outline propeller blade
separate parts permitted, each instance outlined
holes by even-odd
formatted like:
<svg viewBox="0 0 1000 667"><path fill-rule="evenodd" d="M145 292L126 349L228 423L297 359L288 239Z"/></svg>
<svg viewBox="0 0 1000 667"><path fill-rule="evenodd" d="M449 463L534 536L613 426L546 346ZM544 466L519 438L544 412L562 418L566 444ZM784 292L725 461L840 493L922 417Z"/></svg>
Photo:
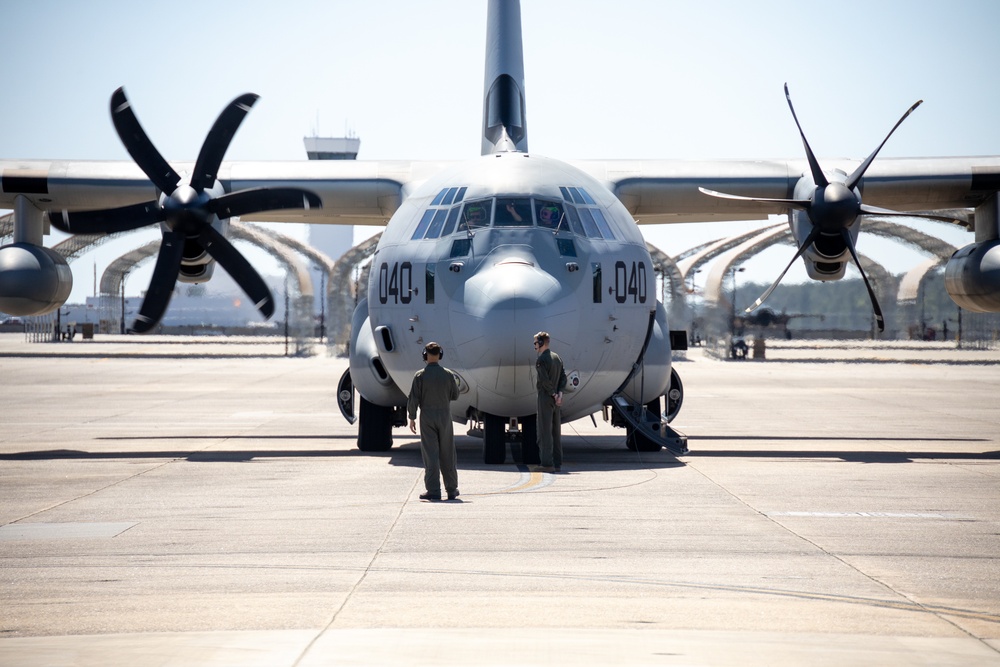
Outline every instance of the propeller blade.
<svg viewBox="0 0 1000 667"><path fill-rule="evenodd" d="M878 300L861 264L852 239L848 230L844 229L842 233L843 238L860 273L867 289L872 305L879 331L884 331L884 318Z"/></svg>
<svg viewBox="0 0 1000 667"><path fill-rule="evenodd" d="M242 289L265 319L269 319L274 313L275 305L271 292L259 274L225 237L210 225L203 225L199 235L199 241L204 248L227 272Z"/></svg>
<svg viewBox="0 0 1000 667"><path fill-rule="evenodd" d="M211 200L207 206L208 210L215 214L221 219L266 211L286 209L299 209L322 208L322 203L318 196L307 190L296 188L259 188L238 191Z"/></svg>
<svg viewBox="0 0 1000 667"><path fill-rule="evenodd" d="M780 283L784 276L798 258L802 256L806 249L809 248L818 237L821 231L818 226L813 226L810 232L804 242L799 248L796 253L786 267L772 285L767 289L765 293L754 302L750 307L746 308L745 312L750 313L764 302L776 288Z"/></svg>
<svg viewBox="0 0 1000 667"><path fill-rule="evenodd" d="M919 218L965 225L968 221L958 217L927 212L901 212L862 204L860 208L860 212L865 215L885 217L890 217Z"/></svg>
<svg viewBox="0 0 1000 667"><path fill-rule="evenodd" d="M853 190L858 184L866 171L879 152L901 123L918 107L924 102L919 100L911 106L896 123L882 142L851 175L848 179L846 184L849 189Z"/></svg>
<svg viewBox="0 0 1000 667"><path fill-rule="evenodd" d="M214 185L223 158L239 126L259 97L252 93L246 93L236 98L221 112L204 141L195 165L191 183L192 188L200 192Z"/></svg>
<svg viewBox="0 0 1000 667"><path fill-rule="evenodd" d="M164 219L163 211L155 202L151 201L146 203L111 209L72 212L64 211L48 211L49 219L52 225L62 231L75 234L94 234L123 232L160 222Z"/></svg>
<svg viewBox="0 0 1000 667"><path fill-rule="evenodd" d="M158 189L169 194L175 190L180 180L179 176L161 155L152 143L139 123L124 92L124 88L120 87L113 93L110 104L113 123L122 142L133 159Z"/></svg>
<svg viewBox="0 0 1000 667"><path fill-rule="evenodd" d="M161 320L167 308L173 293L183 254L184 239L182 235L172 230L164 233L152 278L138 315L129 331L131 333L146 333L153 329Z"/></svg>
<svg viewBox="0 0 1000 667"><path fill-rule="evenodd" d="M824 187L830 184L822 170L808 142L799 122L792 103L787 83L785 83L784 88L787 102L799 131L810 167L814 182L819 187Z"/></svg>
<svg viewBox="0 0 1000 667"><path fill-rule="evenodd" d="M802 200L775 198L750 197L714 191L703 187L698 187L699 191L706 195L722 199L764 204L775 204L808 211L812 204L812 200Z"/></svg>

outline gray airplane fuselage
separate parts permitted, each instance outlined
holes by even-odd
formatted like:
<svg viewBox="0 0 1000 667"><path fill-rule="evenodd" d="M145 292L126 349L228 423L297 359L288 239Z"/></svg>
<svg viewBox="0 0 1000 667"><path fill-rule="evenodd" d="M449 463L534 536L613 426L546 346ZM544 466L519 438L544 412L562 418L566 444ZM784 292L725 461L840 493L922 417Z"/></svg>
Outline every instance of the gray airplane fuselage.
<svg viewBox="0 0 1000 667"><path fill-rule="evenodd" d="M551 347L562 357L570 382L562 413L566 421L595 412L626 379L640 352L657 305L654 273L649 253L631 215L603 184L566 163L525 153L512 152L488 155L453 167L419 187L392 217L374 255L368 287L369 323L379 344L381 360L397 387L407 393L413 374L422 367L422 345L435 340L446 349L442 363L461 376L461 395L453 405L454 418L464 421L471 406L481 412L510 417L534 414L536 405L534 333L544 330L551 334ZM670 371L668 360L665 377L650 380L647 401L661 395Z"/></svg>

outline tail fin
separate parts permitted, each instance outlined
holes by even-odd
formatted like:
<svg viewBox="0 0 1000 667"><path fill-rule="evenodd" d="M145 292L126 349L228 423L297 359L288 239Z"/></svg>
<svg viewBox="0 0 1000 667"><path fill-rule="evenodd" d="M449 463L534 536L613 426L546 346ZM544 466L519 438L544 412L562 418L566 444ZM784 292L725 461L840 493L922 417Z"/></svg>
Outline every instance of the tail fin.
<svg viewBox="0 0 1000 667"><path fill-rule="evenodd" d="M519 0L490 0L488 10L483 119L482 155L510 151L528 152L520 7Z"/></svg>

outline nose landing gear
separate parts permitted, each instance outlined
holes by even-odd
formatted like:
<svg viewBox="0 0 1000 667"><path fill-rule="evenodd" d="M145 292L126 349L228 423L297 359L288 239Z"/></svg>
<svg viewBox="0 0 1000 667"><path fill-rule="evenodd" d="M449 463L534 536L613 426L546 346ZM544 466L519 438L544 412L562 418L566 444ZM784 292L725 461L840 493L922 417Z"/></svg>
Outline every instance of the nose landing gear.
<svg viewBox="0 0 1000 667"><path fill-rule="evenodd" d="M509 418L481 412L483 426L482 433L484 440L484 462L490 466L506 463L507 444L510 443L511 454L515 462L530 465L539 464L539 459L537 442L536 415Z"/></svg>

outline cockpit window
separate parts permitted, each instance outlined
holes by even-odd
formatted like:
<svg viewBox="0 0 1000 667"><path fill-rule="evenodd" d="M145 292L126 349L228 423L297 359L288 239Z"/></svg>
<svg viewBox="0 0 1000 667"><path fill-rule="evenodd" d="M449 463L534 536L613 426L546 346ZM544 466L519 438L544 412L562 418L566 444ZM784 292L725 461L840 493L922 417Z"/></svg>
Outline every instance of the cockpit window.
<svg viewBox="0 0 1000 667"><path fill-rule="evenodd" d="M535 200L535 206L537 222L539 227L550 229L569 229L564 219L564 213L562 204L558 202L542 200Z"/></svg>
<svg viewBox="0 0 1000 667"><path fill-rule="evenodd" d="M574 203L579 204L595 206L596 202L585 189L574 187L561 187L560 189L565 199Z"/></svg>
<svg viewBox="0 0 1000 667"><path fill-rule="evenodd" d="M427 231L425 238L438 238L440 234L448 213L448 209L437 209L434 213L433 219Z"/></svg>
<svg viewBox="0 0 1000 667"><path fill-rule="evenodd" d="M585 235L589 238L601 239L603 237L598 228L593 216L591 209L583 207L578 209L583 226L585 231Z"/></svg>
<svg viewBox="0 0 1000 667"><path fill-rule="evenodd" d="M467 187L457 187L445 188L438 193L430 205L433 206L448 206L454 203L458 203L462 201L467 190Z"/></svg>
<svg viewBox="0 0 1000 667"><path fill-rule="evenodd" d="M614 239L614 236L608 223L602 211L598 207L590 210L593 215L598 228L600 231L603 238L610 240Z"/></svg>
<svg viewBox="0 0 1000 667"><path fill-rule="evenodd" d="M458 218L461 209L461 205L455 205L450 211L446 222L441 234L442 237L449 236L454 232Z"/></svg>
<svg viewBox="0 0 1000 667"><path fill-rule="evenodd" d="M526 198L498 198L495 215L494 226L499 227L521 227L525 226L529 227L533 225L532 216L531 200Z"/></svg>
<svg viewBox="0 0 1000 667"><path fill-rule="evenodd" d="M412 240L422 239L434 215L435 209L430 209L425 211L418 225L411 238Z"/></svg>
<svg viewBox="0 0 1000 667"><path fill-rule="evenodd" d="M483 200L476 200L467 202L462 211L458 228L459 231L469 231L489 225L490 221L492 205L492 199L485 199Z"/></svg>
<svg viewBox="0 0 1000 667"><path fill-rule="evenodd" d="M586 233L581 222L577 209L571 205L566 205L566 209L570 230L575 234L579 236L586 236Z"/></svg>
<svg viewBox="0 0 1000 667"><path fill-rule="evenodd" d="M560 187L560 192L567 203L566 208L569 215L570 229L576 234L590 238L611 240L616 239L612 228L603 212L591 195L584 188L572 187Z"/></svg>
<svg viewBox="0 0 1000 667"><path fill-rule="evenodd" d="M434 239L449 235L454 231L462 201L467 191L467 186L456 187L442 189L432 200L429 210L425 211L412 236L412 240L425 239Z"/></svg>
<svg viewBox="0 0 1000 667"><path fill-rule="evenodd" d="M412 239L429 239L444 238L456 233L465 234L486 227L507 228L536 226L559 233L571 233L577 236L595 239L613 240L615 236L612 226L602 210L584 189L576 187L560 187L564 200L526 197L507 197L487 198L464 201L467 187L452 187L439 192L431 206L423 215L413 235Z"/></svg>

